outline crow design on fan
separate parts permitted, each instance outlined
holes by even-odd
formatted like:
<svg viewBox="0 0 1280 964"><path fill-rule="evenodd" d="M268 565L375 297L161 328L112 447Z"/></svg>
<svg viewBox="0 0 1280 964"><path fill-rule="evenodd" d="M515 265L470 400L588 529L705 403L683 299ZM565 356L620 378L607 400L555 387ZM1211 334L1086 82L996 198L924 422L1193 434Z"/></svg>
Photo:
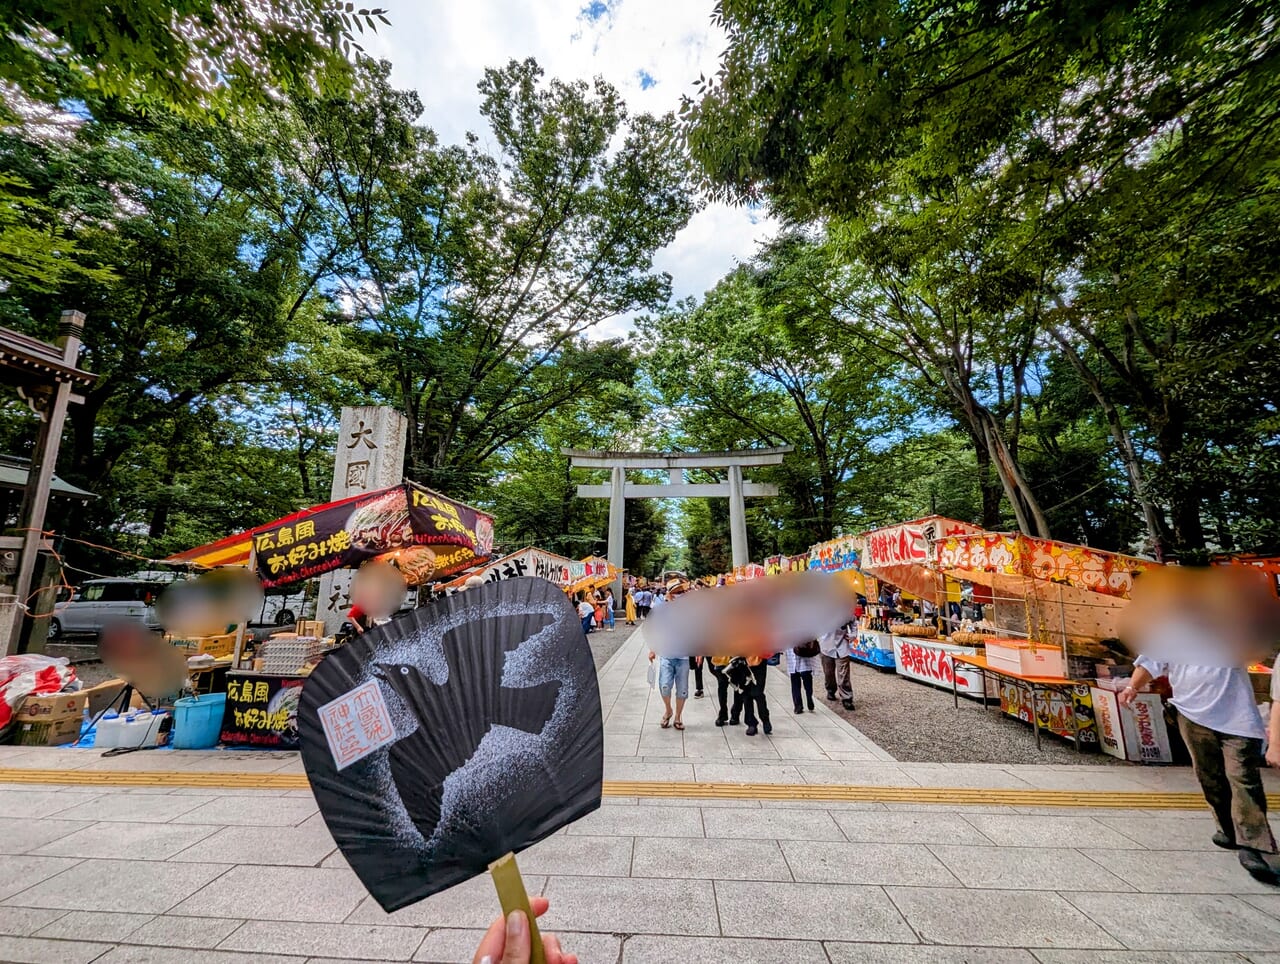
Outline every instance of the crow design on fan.
<svg viewBox="0 0 1280 964"><path fill-rule="evenodd" d="M507 687L502 684L502 666L482 666L480 675L484 685L463 688L451 685L457 678L454 668L462 664L460 636L447 634L441 644L450 671L446 683L435 683L424 671L411 664L374 664L373 675L386 683L401 699L419 721L429 718L426 704L466 700L458 706L458 727L444 739L421 724L413 733L391 745L388 756L392 777L407 811L424 840L432 841L440 819L445 780L471 758L492 726L508 726L535 735L540 734L554 712L561 685L557 680L526 687ZM523 644L521 639L502 640L499 650L503 656Z"/></svg>
<svg viewBox="0 0 1280 964"><path fill-rule="evenodd" d="M522 576L433 601L373 629L329 653L312 673L303 691L298 717L304 765L328 827L350 865L385 910L391 912L485 871L494 860L521 851L600 806L603 772L603 724L596 669L574 605L558 587L543 579Z"/></svg>

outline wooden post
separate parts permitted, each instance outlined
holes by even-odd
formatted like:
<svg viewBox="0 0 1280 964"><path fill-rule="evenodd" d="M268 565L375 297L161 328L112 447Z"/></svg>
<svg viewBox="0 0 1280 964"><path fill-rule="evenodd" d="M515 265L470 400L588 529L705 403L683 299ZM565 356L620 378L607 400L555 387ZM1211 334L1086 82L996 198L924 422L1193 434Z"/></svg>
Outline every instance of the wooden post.
<svg viewBox="0 0 1280 964"><path fill-rule="evenodd" d="M19 518L23 541L14 582L17 603L7 645L1 655L19 651L27 613L26 605L32 594L31 582L35 569L63 427L72 389L71 381L59 380L55 384L46 409L41 416L41 424L33 453ZM62 312L57 343L62 349L63 360L69 367L76 368L84 325L84 313L68 310Z"/></svg>

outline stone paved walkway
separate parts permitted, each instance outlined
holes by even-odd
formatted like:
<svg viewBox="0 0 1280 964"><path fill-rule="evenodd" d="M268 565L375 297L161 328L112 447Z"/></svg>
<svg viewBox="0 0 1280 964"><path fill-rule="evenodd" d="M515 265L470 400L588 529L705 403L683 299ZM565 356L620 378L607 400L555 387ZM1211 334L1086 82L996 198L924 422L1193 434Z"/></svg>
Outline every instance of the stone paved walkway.
<svg viewBox="0 0 1280 964"><path fill-rule="evenodd" d="M553 900L547 923L587 964L651 964L688 961L742 964L960 964L1154 964L1280 964L1280 892L1250 880L1230 853L1213 848L1208 812L903 803L837 803L789 799L727 799L690 786L680 798L606 797L602 808L520 856L527 885ZM103 759L97 752L0 747L0 770L74 770L79 778L137 782L163 770L167 785L0 784L0 961L118 964L376 961L469 962L482 928L499 912L491 883L482 877L389 916L370 900L334 846L308 790L255 790L253 783L301 773L297 754L166 751ZM775 732L771 739L713 727L713 700L692 701L685 732L658 729L657 698L646 685L643 640L634 636L602 671L609 779L773 784L782 787L857 784L890 788L1089 789L1133 792L1195 789L1185 771L1150 768L900 765L828 711L792 716L782 674L774 674ZM238 787L189 786L205 773L232 774Z"/></svg>

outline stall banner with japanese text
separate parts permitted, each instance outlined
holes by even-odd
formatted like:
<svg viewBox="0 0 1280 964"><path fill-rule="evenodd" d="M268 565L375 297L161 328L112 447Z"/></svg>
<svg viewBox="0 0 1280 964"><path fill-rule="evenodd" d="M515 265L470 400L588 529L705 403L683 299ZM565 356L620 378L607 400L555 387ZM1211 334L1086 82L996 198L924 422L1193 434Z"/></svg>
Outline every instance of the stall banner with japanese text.
<svg viewBox="0 0 1280 964"><path fill-rule="evenodd" d="M447 498L408 481L404 487L408 502L408 512L415 543L423 545L450 545L470 549L476 557L486 557L491 554L493 543L493 521L491 517L471 507Z"/></svg>
<svg viewBox="0 0 1280 964"><path fill-rule="evenodd" d="M818 569L828 572L856 569L859 563L857 540L846 536L815 545L809 549L809 569Z"/></svg>
<svg viewBox="0 0 1280 964"><path fill-rule="evenodd" d="M275 749L298 749L296 714L304 680L296 677L264 676L233 676L228 679L227 698L220 737L223 744Z"/></svg>
<svg viewBox="0 0 1280 964"><path fill-rule="evenodd" d="M1154 561L1095 549L1088 547L1039 539L1019 534L999 533L946 535L938 550L938 563L943 570L976 573L983 572L1012 577L1034 578L1121 598L1129 598L1134 574L1160 565Z"/></svg>
<svg viewBox="0 0 1280 964"><path fill-rule="evenodd" d="M868 532L863 538L864 550L862 561L863 568L873 570L901 566L932 566L936 561L933 546L938 542L949 537L981 532L980 528L966 523L941 517L930 517Z"/></svg>
<svg viewBox="0 0 1280 964"><path fill-rule="evenodd" d="M341 568L352 567L398 546L412 544L403 488L398 486L353 497L301 512L252 533L259 579L266 588L285 585ZM394 540L390 545L378 540L385 538Z"/></svg>
<svg viewBox="0 0 1280 964"><path fill-rule="evenodd" d="M893 642L897 672L901 675L950 690L954 690L962 695L975 695L981 698L983 691L983 676L979 670L956 665L951 656L956 653L974 655L977 648L938 643L932 643L895 636Z"/></svg>
<svg viewBox="0 0 1280 964"><path fill-rule="evenodd" d="M492 553L493 524L490 516L409 482L300 512L251 533L259 578L267 588L288 584L338 569L358 566L366 560L382 556L394 559L400 552L421 560L401 568L429 570L428 575L438 577L460 571ZM423 547L436 547L430 554Z"/></svg>

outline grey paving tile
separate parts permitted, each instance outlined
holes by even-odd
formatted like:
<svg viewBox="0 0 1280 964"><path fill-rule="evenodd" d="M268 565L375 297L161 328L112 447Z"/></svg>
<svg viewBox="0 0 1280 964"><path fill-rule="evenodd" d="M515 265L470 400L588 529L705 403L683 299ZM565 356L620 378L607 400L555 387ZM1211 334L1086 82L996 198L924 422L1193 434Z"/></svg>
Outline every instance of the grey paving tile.
<svg viewBox="0 0 1280 964"><path fill-rule="evenodd" d="M704 837L704 830L700 809L685 807L671 807L649 804L640 804L633 807L603 807L573 823L567 829L568 835L611 836Z"/></svg>
<svg viewBox="0 0 1280 964"><path fill-rule="evenodd" d="M391 914L386 913L372 897L366 897L346 919L346 923L397 925L414 927L477 928L483 931L495 919L503 914L491 880L483 874ZM546 878L525 873L524 878L527 891L531 894L541 893Z"/></svg>
<svg viewBox="0 0 1280 964"><path fill-rule="evenodd" d="M13 936L28 936L65 915L66 911L55 909L7 907L0 908L0 935Z"/></svg>
<svg viewBox="0 0 1280 964"><path fill-rule="evenodd" d="M632 853L632 837L600 837L569 835L557 835L546 839L519 854L518 863L522 873L540 875L555 873L570 875L627 877L630 872ZM682 851L689 840L682 840L673 847L678 852Z"/></svg>
<svg viewBox="0 0 1280 964"><path fill-rule="evenodd" d="M14 964L90 964L111 948L111 944L0 936L0 960Z"/></svg>
<svg viewBox="0 0 1280 964"><path fill-rule="evenodd" d="M1024 947L1047 946L1108 949L1122 947L1114 938L1059 895L1049 893L923 888L889 887L886 892L924 942L963 946ZM1118 906L1127 906L1128 897L1118 901L1114 895L1104 895Z"/></svg>
<svg viewBox="0 0 1280 964"><path fill-rule="evenodd" d="M813 941L772 940L768 941L722 938L697 938L638 935L627 940L623 951L622 964L670 964L677 961L695 961L699 964L810 964L830 964L821 943Z"/></svg>
<svg viewBox="0 0 1280 964"><path fill-rule="evenodd" d="M219 949L267 953L285 950L291 953L310 955L332 954L336 951L365 960L408 961L420 945L425 932L414 928L360 924L307 924L251 920L238 929L219 945Z"/></svg>
<svg viewBox="0 0 1280 964"><path fill-rule="evenodd" d="M1133 894L1120 899L1104 894L1066 894L1065 898L1100 925L1115 935L1130 949L1146 951L1270 951L1280 946L1280 921L1232 896L1211 895Z"/></svg>
<svg viewBox="0 0 1280 964"><path fill-rule="evenodd" d="M0 790L0 817L26 820L60 814L80 804L93 801L99 797L99 793L86 794L63 790L41 789L13 789L5 788Z"/></svg>
<svg viewBox="0 0 1280 964"><path fill-rule="evenodd" d="M1035 959L1030 952L1020 949L1003 949L987 947L952 947L933 945L882 945L827 942L826 947L832 964L1035 964Z"/></svg>
<svg viewBox="0 0 1280 964"><path fill-rule="evenodd" d="M227 864L181 864L151 861L111 860L88 859L77 863L58 876L44 881L9 899L12 905L143 914L163 913L229 869ZM68 858L42 858L48 860L72 860Z"/></svg>
<svg viewBox="0 0 1280 964"><path fill-rule="evenodd" d="M621 879L578 877L550 877L544 892L552 904L545 918L545 927L551 931L632 932L653 928L672 935L715 935L719 933L712 884L708 881L668 879Z"/></svg>
<svg viewBox="0 0 1280 964"><path fill-rule="evenodd" d="M230 858L241 864L263 864L275 866L317 866L337 849L327 831L305 825L300 827L246 827L224 828L173 855L171 859L184 862L191 861L199 862Z"/></svg>
<svg viewBox="0 0 1280 964"><path fill-rule="evenodd" d="M172 795L149 795L107 794L59 812L59 817L66 819L118 822L165 822L181 816L185 813L198 807L209 798L199 797L179 797ZM191 821L197 823L215 824L219 821Z"/></svg>
<svg viewBox="0 0 1280 964"><path fill-rule="evenodd" d="M1262 896L1241 896L1241 900L1262 911L1280 919L1280 893L1275 893L1274 888L1270 894Z"/></svg>
<svg viewBox="0 0 1280 964"><path fill-rule="evenodd" d="M0 900L13 897L37 885L41 882L73 867L79 862L75 859L25 855L0 857ZM10 902L26 906L42 906L40 905L28 905L21 901Z"/></svg>
<svg viewBox="0 0 1280 964"><path fill-rule="evenodd" d="M945 812L885 812L881 813L837 812L832 816L849 841L864 842L967 844L984 845L992 842L960 814Z"/></svg>
<svg viewBox="0 0 1280 964"><path fill-rule="evenodd" d="M1140 891L1146 893L1251 894L1268 895L1277 893L1275 888L1254 880L1240 865L1236 853L1218 849L1213 853L1184 851L1114 851L1087 849L1082 852Z"/></svg>
<svg viewBox="0 0 1280 964"><path fill-rule="evenodd" d="M697 763L694 768L697 782L749 784L754 783L781 784L802 784L806 783L799 768L790 764L770 766L756 763L741 763L718 762L714 763Z"/></svg>
<svg viewBox="0 0 1280 964"><path fill-rule="evenodd" d="M306 957L286 955L267 955L235 952L201 951L198 957L194 959L189 949L129 945L116 947L93 964L197 964L275 964L305 964Z"/></svg>
<svg viewBox="0 0 1280 964"><path fill-rule="evenodd" d="M34 935L42 938L72 940L119 942L153 918L149 914L112 913L89 911L71 911L38 931Z"/></svg>
<svg viewBox="0 0 1280 964"><path fill-rule="evenodd" d="M964 817L995 844L1002 846L1058 848L1093 847L1097 848L1142 850L1142 845L1122 834L1108 828L1095 818L1068 815L1056 816L1043 816L1012 814L969 814Z"/></svg>
<svg viewBox="0 0 1280 964"><path fill-rule="evenodd" d="M1029 785L1042 790L1066 790L1070 791L1085 790L1096 792L1110 791L1115 792L1142 792L1150 789L1149 784L1136 775L1137 771L1119 768L1089 769L1088 773L1022 768L1013 772L1024 782L1023 786Z"/></svg>
<svg viewBox="0 0 1280 964"><path fill-rule="evenodd" d="M1132 892L1135 888L1076 850L1061 848L968 846L935 845L929 848L966 887L984 889Z"/></svg>
<svg viewBox="0 0 1280 964"><path fill-rule="evenodd" d="M412 960L426 964L470 964L483 934L481 930L443 929L431 930ZM613 964L617 961L621 942L619 938L610 934L572 933L556 932L564 951L577 955L584 964ZM317 960L315 964L330 964L330 962Z"/></svg>
<svg viewBox="0 0 1280 964"><path fill-rule="evenodd" d="M907 772L913 782L923 787L938 788L1024 789L1031 789L1032 785L1021 777L1005 770L953 769L940 770L934 769L922 769Z"/></svg>
<svg viewBox="0 0 1280 964"><path fill-rule="evenodd" d="M1161 819L1145 815L1113 814L1097 816L1099 821L1110 829L1123 834L1151 850L1174 850L1213 851L1217 850L1211 839L1217 828L1212 818L1207 813L1197 820L1189 820L1182 817Z"/></svg>
<svg viewBox="0 0 1280 964"><path fill-rule="evenodd" d="M958 885L957 881L938 858L922 844L905 844L847 843L805 840L787 840L780 844L796 880L819 883L929 885L941 886Z"/></svg>
<svg viewBox="0 0 1280 964"><path fill-rule="evenodd" d="M838 841L845 839L833 816L815 805L814 810L780 809L725 809L703 811L703 820L708 837L718 839L810 839Z"/></svg>
<svg viewBox="0 0 1280 964"><path fill-rule="evenodd" d="M606 759L604 766L604 779L608 781L642 782L685 783L694 781L695 768L692 761L678 764L657 764L616 757Z"/></svg>
<svg viewBox="0 0 1280 964"><path fill-rule="evenodd" d="M915 943L915 935L881 888L840 884L788 883L770 883L715 881L716 901L723 933L729 937L772 938L803 940L862 940L886 943ZM842 914L832 909L844 909Z"/></svg>
<svg viewBox="0 0 1280 964"><path fill-rule="evenodd" d="M637 877L790 881L792 876L776 841L729 838L666 840L659 838L647 837L637 839L630 875Z"/></svg>
<svg viewBox="0 0 1280 964"><path fill-rule="evenodd" d="M33 818L18 819L0 818L0 854L14 855L32 852L44 846L92 825L89 821L54 820Z"/></svg>
<svg viewBox="0 0 1280 964"><path fill-rule="evenodd" d="M212 949L245 922L241 920L197 917L177 917L164 915L156 917L130 934L127 941L132 944L153 945L197 949ZM246 908L245 913L251 913L253 908Z"/></svg>
<svg viewBox="0 0 1280 964"><path fill-rule="evenodd" d="M353 872L336 869L250 866L235 866L215 881L172 909L173 915L243 918L249 908L254 918L263 920L309 922L340 922L357 907L366 892ZM197 867L205 865L168 862L162 866L171 868Z"/></svg>
<svg viewBox="0 0 1280 964"><path fill-rule="evenodd" d="M195 825L181 826L165 823L103 822L77 831L40 848L38 853L42 855L93 858L109 858L126 857L139 860L165 860L217 832L217 827ZM226 860L228 851L210 854L210 858Z"/></svg>
<svg viewBox="0 0 1280 964"><path fill-rule="evenodd" d="M173 822L231 826L261 827L266 826L296 826L317 813L319 809L313 801L291 798L280 798L254 805L247 805L246 801L232 797L223 797L213 799L174 818Z"/></svg>
<svg viewBox="0 0 1280 964"><path fill-rule="evenodd" d="M1036 949L1033 953L1042 964L1240 964L1247 959L1234 953L1165 951L1148 953L1129 951L1089 951ZM1247 960L1258 961L1257 957L1251 954Z"/></svg>

